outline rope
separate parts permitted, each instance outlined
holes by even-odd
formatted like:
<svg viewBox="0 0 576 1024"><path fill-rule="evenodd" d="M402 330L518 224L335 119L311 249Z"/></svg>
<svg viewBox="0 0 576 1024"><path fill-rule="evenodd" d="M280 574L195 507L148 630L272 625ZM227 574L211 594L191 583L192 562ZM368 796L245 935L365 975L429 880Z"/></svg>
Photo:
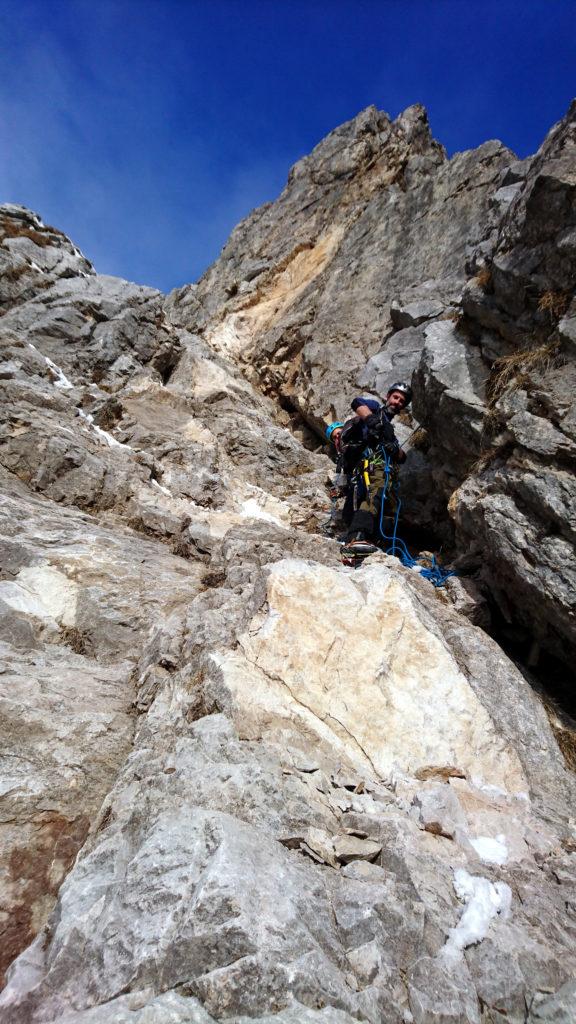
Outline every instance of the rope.
<svg viewBox="0 0 576 1024"><path fill-rule="evenodd" d="M392 541L391 546L385 549L385 553L397 557L406 568L418 567L421 575L436 587L442 587L450 576L458 575L455 571L442 569L433 554L431 567L423 567L419 565L418 560L412 557L404 541L397 535L397 531L401 505L401 501L398 491L398 486L395 487L396 507L392 536L385 534L383 524L385 500L388 493L392 466L391 461L387 454L383 452L383 460L385 479L380 506L379 531L384 541Z"/></svg>

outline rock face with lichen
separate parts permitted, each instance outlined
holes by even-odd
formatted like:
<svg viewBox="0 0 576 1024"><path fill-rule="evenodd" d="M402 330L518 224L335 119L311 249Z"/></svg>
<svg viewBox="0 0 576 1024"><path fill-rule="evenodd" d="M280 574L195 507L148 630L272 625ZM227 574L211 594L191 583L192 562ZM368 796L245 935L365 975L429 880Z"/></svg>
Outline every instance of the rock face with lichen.
<svg viewBox="0 0 576 1024"><path fill-rule="evenodd" d="M282 196L241 223L203 280L169 295L99 274L68 239L22 207L0 207L2 405L0 427L1 864L0 905L6 986L0 1000L0 1019L7 1024L215 1024L353 1024L482 1024L573 1021L576 995L574 782L540 701L522 673L484 629L488 600L559 659L568 659L574 628L572 522L574 109L531 160L520 163L498 142L449 159L430 135L424 110L415 106L393 121L372 107L336 131L294 167ZM329 463L312 438L359 387L381 397L391 380L414 372L416 418L426 432L425 446L410 452L403 479L407 513L447 537L468 563L467 574L440 591L387 555L372 556L358 572L341 566L337 543L320 535Z"/></svg>

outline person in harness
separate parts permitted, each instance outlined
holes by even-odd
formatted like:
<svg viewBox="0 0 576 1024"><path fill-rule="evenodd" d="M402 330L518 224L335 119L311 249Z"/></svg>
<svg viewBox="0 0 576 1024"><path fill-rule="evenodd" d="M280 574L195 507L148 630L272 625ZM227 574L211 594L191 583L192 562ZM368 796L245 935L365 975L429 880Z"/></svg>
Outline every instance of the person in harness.
<svg viewBox="0 0 576 1024"><path fill-rule="evenodd" d="M394 516L396 509L396 488L399 466L406 460L406 455L398 443L392 424L393 417L409 405L412 397L412 388L406 382L395 382L388 390L384 407L374 399L360 397L353 400L352 407L357 416L344 425L339 438L339 445L343 470L350 476L353 492L353 512L347 537L342 552L344 557L361 558L377 550L376 540L380 539L381 527L384 520L382 503L386 502L388 516Z"/></svg>
<svg viewBox="0 0 576 1024"><path fill-rule="evenodd" d="M335 470L333 475L329 492L331 507L329 519L323 528L323 532L333 536L343 532L347 534L353 514L353 499L350 475L344 470L344 458L340 446L340 440L345 423L341 421L334 421L325 428L325 437L333 446L333 458L335 462Z"/></svg>

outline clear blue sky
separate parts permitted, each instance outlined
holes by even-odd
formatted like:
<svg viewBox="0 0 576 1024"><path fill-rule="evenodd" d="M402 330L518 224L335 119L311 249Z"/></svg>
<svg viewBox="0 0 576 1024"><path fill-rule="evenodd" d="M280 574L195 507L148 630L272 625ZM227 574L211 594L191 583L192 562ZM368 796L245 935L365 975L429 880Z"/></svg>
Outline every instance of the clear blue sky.
<svg viewBox="0 0 576 1024"><path fill-rule="evenodd" d="M433 133L452 153L497 137L523 157L537 148L550 126L563 115L576 89L576 5L574 0L131 0L0 0L0 201L21 202L70 235L99 270L167 290L196 279L219 252L233 226L254 207L278 196L291 165L332 129L372 102L393 116L415 101L428 108Z"/></svg>

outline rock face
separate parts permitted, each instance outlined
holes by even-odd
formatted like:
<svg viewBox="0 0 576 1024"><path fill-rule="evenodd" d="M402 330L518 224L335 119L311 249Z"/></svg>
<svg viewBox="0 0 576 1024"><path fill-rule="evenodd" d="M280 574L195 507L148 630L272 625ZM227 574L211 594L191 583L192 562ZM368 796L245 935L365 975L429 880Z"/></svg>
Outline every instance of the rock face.
<svg viewBox="0 0 576 1024"><path fill-rule="evenodd" d="M465 279L464 264L468 251L483 243L495 220L488 203L513 155L497 142L447 161L443 148L431 138L425 109L414 105L393 122L372 106L333 132L291 170L285 190L275 204L262 207L234 230L221 256L198 283L173 293L168 304L172 320L204 335L218 351L230 353L257 374L260 384L296 407L311 424L332 418L367 362L397 328L456 309ZM402 361L397 360L395 372L407 373Z"/></svg>
<svg viewBox="0 0 576 1024"><path fill-rule="evenodd" d="M496 141L449 159L430 135L424 109L413 106L394 122L371 107L334 132L293 168L279 201L256 211L234 231L220 258L198 283L173 293L168 302L170 320L202 334L216 351L232 355L249 377L316 428L350 413L346 398L363 389L381 398L394 380L413 378L415 389L414 416L427 429L428 453L412 452L404 474L404 512L413 525L424 526L469 555L503 616L569 665L576 654L574 527L574 386L576 379L575 235L576 109L573 105L534 158L520 162Z"/></svg>
<svg viewBox="0 0 576 1024"><path fill-rule="evenodd" d="M497 142L447 160L418 106L394 121L371 107L328 137L293 169L283 195L237 227L220 259L201 281L170 296L96 273L74 244L23 207L0 207L2 381L0 563L2 789L0 902L6 986L0 1000L2 1024L216 1024L353 1024L480 1024L572 1021L576 980L576 839L571 815L576 790L540 701L517 668L477 624L486 622L481 578L456 580L443 592L381 553L355 571L341 566L338 544L321 536L328 459L310 450L311 430L346 407L346 393L360 386L382 396L392 377L414 375L416 415L428 434L425 450L411 451L404 476L408 514L430 521L450 507L457 544L483 563L493 598L552 651L567 658L573 630L571 535L572 382L571 229L574 111L553 131L535 159L520 164Z"/></svg>

